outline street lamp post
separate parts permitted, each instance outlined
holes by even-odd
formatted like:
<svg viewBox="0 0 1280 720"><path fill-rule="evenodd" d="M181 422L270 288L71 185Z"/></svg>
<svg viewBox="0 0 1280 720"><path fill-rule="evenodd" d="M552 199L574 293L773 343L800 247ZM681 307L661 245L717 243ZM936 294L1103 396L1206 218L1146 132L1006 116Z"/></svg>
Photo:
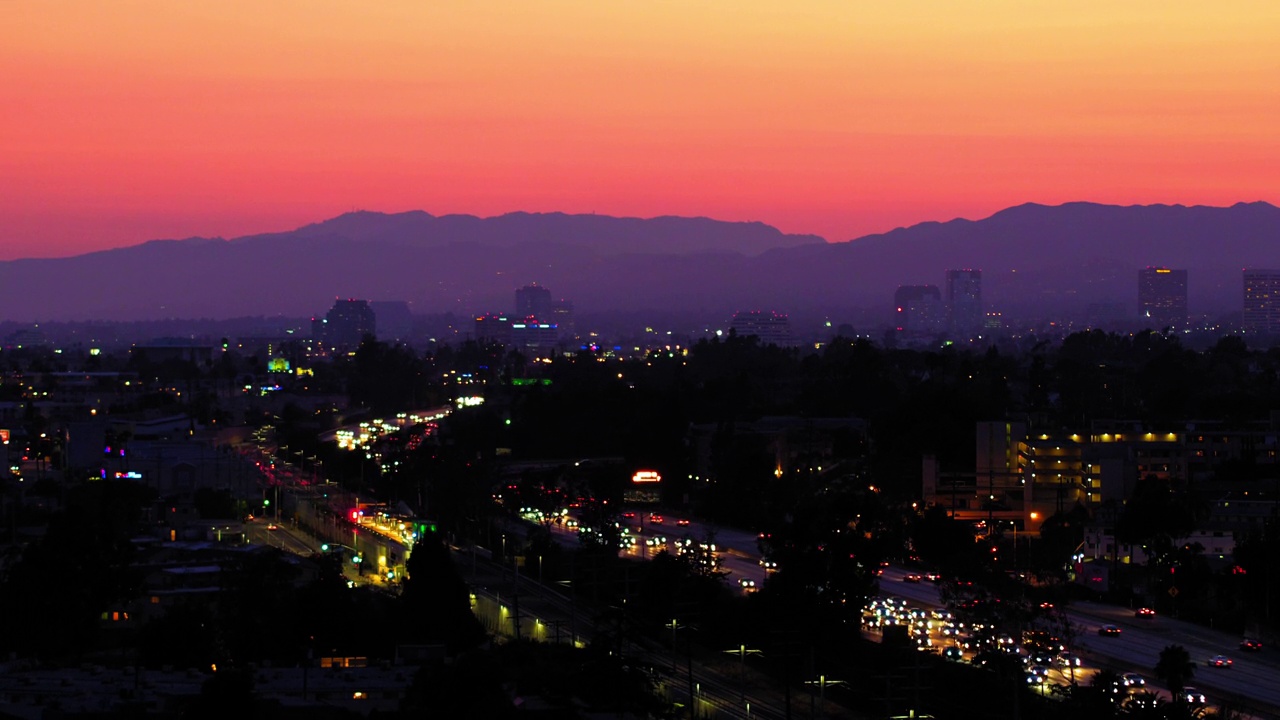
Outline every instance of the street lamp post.
<svg viewBox="0 0 1280 720"><path fill-rule="evenodd" d="M829 679L824 675L819 675L818 680L804 681L810 685L817 685L819 688L819 707L825 706L825 687L831 685L846 684L846 681L840 680Z"/></svg>
<svg viewBox="0 0 1280 720"><path fill-rule="evenodd" d="M677 659L676 655L677 641L676 631L685 627L679 624L677 618L673 618L670 622L664 625L672 630L672 672L675 673L677 668Z"/></svg>
<svg viewBox="0 0 1280 720"><path fill-rule="evenodd" d="M746 648L745 644L740 644L737 649L725 650L724 653L734 654L738 654L740 658L740 701L745 703L745 657L749 654L762 654L762 651L757 649L750 649Z"/></svg>

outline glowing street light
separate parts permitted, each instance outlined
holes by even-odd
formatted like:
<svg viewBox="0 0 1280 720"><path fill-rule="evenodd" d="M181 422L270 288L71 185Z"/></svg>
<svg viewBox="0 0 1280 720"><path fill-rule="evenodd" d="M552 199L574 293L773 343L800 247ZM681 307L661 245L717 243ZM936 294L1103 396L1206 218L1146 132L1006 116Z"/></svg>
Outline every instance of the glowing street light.
<svg viewBox="0 0 1280 720"><path fill-rule="evenodd" d="M825 675L819 675L818 680L805 681L805 684L813 685L817 685L819 689L819 701L820 707L825 704L825 688L829 685L833 685L848 684L843 680L828 679Z"/></svg>
<svg viewBox="0 0 1280 720"><path fill-rule="evenodd" d="M756 649L750 649L746 648L745 644L740 644L737 649L724 650L725 653L734 654L738 654L740 658L740 701L745 703L745 657L749 654L763 655L763 651Z"/></svg>

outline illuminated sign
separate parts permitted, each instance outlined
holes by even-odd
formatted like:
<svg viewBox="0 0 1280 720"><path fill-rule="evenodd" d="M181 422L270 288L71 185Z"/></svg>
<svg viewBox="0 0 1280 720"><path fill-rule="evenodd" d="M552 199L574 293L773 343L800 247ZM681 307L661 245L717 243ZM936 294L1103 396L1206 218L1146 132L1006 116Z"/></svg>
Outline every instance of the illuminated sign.
<svg viewBox="0 0 1280 720"><path fill-rule="evenodd" d="M633 475L632 482L635 483L659 483L661 480L660 474L655 471L638 471Z"/></svg>
<svg viewBox="0 0 1280 720"><path fill-rule="evenodd" d="M10 441L10 431L7 429L0 429L0 444L8 445Z"/></svg>
<svg viewBox="0 0 1280 720"><path fill-rule="evenodd" d="M123 479L142 479L142 475L140 472L132 471L126 472L114 472L114 478L118 480Z"/></svg>

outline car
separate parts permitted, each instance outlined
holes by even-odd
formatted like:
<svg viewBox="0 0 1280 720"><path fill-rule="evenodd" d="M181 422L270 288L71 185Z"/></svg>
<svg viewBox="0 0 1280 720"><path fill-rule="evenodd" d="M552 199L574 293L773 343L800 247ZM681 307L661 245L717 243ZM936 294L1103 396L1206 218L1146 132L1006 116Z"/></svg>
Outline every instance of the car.
<svg viewBox="0 0 1280 720"><path fill-rule="evenodd" d="M1263 646L1262 642L1256 639L1246 638L1240 644L1240 649L1244 651L1253 652L1257 652L1262 650Z"/></svg>
<svg viewBox="0 0 1280 720"><path fill-rule="evenodd" d="M624 519L636 519L636 513L629 511L621 514Z"/></svg>
<svg viewBox="0 0 1280 720"><path fill-rule="evenodd" d="M1135 617L1142 618L1153 618L1156 616L1156 612L1151 608L1147 607L1143 607L1135 610Z"/></svg>
<svg viewBox="0 0 1280 720"><path fill-rule="evenodd" d="M1098 633L1104 636L1113 636L1120 635L1122 631L1119 627L1113 624L1104 624L1099 628Z"/></svg>
<svg viewBox="0 0 1280 720"><path fill-rule="evenodd" d="M268 524L266 529L270 531L274 531L278 530L278 526L275 524Z"/></svg>
<svg viewBox="0 0 1280 720"><path fill-rule="evenodd" d="M681 527L686 527L690 525L690 520L683 518L677 519L676 524Z"/></svg>
<svg viewBox="0 0 1280 720"><path fill-rule="evenodd" d="M651 513L648 519L651 524L664 524L664 518L661 514Z"/></svg>
<svg viewBox="0 0 1280 720"><path fill-rule="evenodd" d="M1048 665L1054 662L1054 655L1043 651L1033 651L1027 656L1026 661L1034 665Z"/></svg>
<svg viewBox="0 0 1280 720"><path fill-rule="evenodd" d="M1052 602L1046 602L1048 601L1039 603L1039 608L1042 610L1049 611L1053 610L1055 606Z"/></svg>
<svg viewBox="0 0 1280 720"><path fill-rule="evenodd" d="M1082 661L1080 657L1064 652L1056 656L1054 660L1055 663L1064 667L1073 667L1078 668L1082 667Z"/></svg>
<svg viewBox="0 0 1280 720"><path fill-rule="evenodd" d="M939 583L943 580L941 574L934 572L927 572L924 576L927 581L934 583Z"/></svg>
<svg viewBox="0 0 1280 720"><path fill-rule="evenodd" d="M911 573L903 576L903 581L909 583L921 583L922 577L918 574Z"/></svg>
<svg viewBox="0 0 1280 720"><path fill-rule="evenodd" d="M953 646L949 646L943 649L942 654L943 658L948 660L959 661L963 659L963 652L961 648Z"/></svg>
<svg viewBox="0 0 1280 720"><path fill-rule="evenodd" d="M1044 665L1034 665L1030 668L1030 672L1035 675L1042 677L1047 677L1049 673L1049 668Z"/></svg>
<svg viewBox="0 0 1280 720"><path fill-rule="evenodd" d="M1184 687L1178 696L1183 702L1194 705L1202 705L1206 704L1207 700L1204 694L1193 687Z"/></svg>
<svg viewBox="0 0 1280 720"><path fill-rule="evenodd" d="M761 559L758 564L768 572L773 572L777 570L778 566L777 562L772 560L766 559Z"/></svg>
<svg viewBox="0 0 1280 720"><path fill-rule="evenodd" d="M1219 654L1213 656L1206 661L1208 666L1227 669L1231 668L1233 663L1232 659L1224 655Z"/></svg>
<svg viewBox="0 0 1280 720"><path fill-rule="evenodd" d="M747 578L743 578L738 582L745 592L754 592L757 588L757 584L753 579Z"/></svg>
<svg viewBox="0 0 1280 720"><path fill-rule="evenodd" d="M1039 675L1033 672L1028 672L1025 677L1026 683L1030 685L1044 685L1047 681L1047 677L1043 675Z"/></svg>
<svg viewBox="0 0 1280 720"><path fill-rule="evenodd" d="M1145 679L1140 675L1136 673L1126 673L1121 676L1120 684L1124 687L1131 689L1138 689L1145 688Z"/></svg>

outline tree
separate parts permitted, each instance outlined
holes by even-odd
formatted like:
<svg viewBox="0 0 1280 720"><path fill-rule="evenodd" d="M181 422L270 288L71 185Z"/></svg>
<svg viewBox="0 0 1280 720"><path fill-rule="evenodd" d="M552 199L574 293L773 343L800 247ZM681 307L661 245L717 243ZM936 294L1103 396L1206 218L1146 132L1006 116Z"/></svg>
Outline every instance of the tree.
<svg viewBox="0 0 1280 720"><path fill-rule="evenodd" d="M405 564L406 574L400 599L402 637L409 643L436 643L445 645L450 653L455 654L475 646L484 639L484 632L470 609L469 590L453 563L448 549L436 533L427 533L418 540Z"/></svg>
<svg viewBox="0 0 1280 720"><path fill-rule="evenodd" d="M1166 683L1172 692L1176 694L1182 690L1188 680L1194 675L1195 665L1191 660L1189 652L1183 647L1179 645L1169 645L1160 652L1159 659L1154 669L1155 675Z"/></svg>

